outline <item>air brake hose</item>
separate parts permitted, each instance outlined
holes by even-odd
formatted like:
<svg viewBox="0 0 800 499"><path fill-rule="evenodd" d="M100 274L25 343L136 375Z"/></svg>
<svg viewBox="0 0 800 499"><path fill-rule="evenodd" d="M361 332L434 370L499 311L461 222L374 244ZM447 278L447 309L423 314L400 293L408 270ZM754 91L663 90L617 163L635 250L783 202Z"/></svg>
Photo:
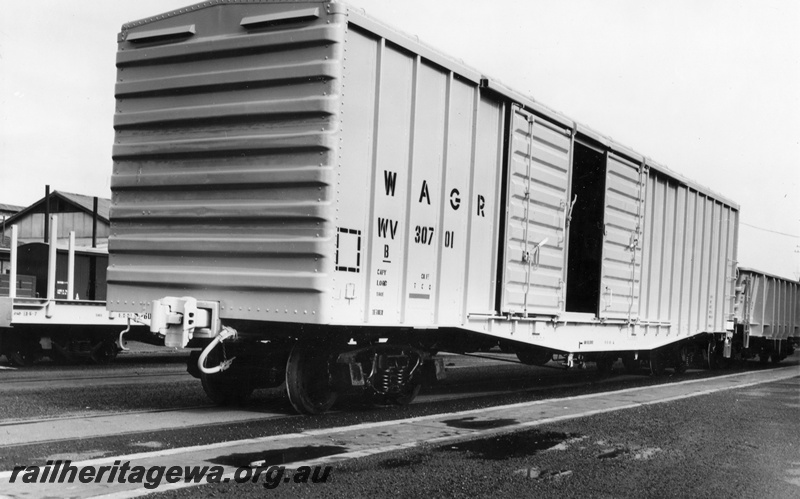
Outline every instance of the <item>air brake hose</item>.
<svg viewBox="0 0 800 499"><path fill-rule="evenodd" d="M198 367L200 371L205 374L215 374L223 371L229 368L236 357L221 361L219 365L215 367L207 368L204 365L206 359L210 352L219 344L231 337L235 337L237 333L235 329L225 326L224 326L220 332L205 348L201 353L198 359Z"/></svg>
<svg viewBox="0 0 800 499"><path fill-rule="evenodd" d="M123 338L126 333L130 332L131 328L131 319L129 318L127 322L127 327L125 330L121 331L117 339L116 344L118 348L122 351L129 351L130 349L126 347L126 343Z"/></svg>

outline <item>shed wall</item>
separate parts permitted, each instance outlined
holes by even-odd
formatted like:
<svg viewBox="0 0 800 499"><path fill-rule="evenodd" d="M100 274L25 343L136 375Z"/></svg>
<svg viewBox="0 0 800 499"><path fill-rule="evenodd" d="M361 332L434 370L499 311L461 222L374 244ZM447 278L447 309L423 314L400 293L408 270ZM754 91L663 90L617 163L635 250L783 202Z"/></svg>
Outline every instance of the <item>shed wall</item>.
<svg viewBox="0 0 800 499"><path fill-rule="evenodd" d="M64 239L68 238L71 231L76 232L76 238L91 238L93 230L93 219L92 215L81 212L58 212L58 239ZM39 239L44 239L44 225L45 213L31 213L17 221L19 229L18 237L22 240ZM101 221L98 221L97 228L97 235L98 239L104 239L108 237L109 233L109 226Z"/></svg>

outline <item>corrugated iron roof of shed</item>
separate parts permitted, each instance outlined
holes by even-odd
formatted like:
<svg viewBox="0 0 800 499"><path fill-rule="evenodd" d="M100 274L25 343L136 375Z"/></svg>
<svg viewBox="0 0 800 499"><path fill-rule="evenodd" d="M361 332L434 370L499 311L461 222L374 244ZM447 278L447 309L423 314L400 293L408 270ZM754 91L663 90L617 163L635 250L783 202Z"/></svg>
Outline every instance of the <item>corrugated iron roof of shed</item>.
<svg viewBox="0 0 800 499"><path fill-rule="evenodd" d="M24 207L15 205L5 204L0 203L0 211L7 212L18 212L25 208Z"/></svg>
<svg viewBox="0 0 800 499"><path fill-rule="evenodd" d="M60 198L74 205L89 214L93 214L93 197L84 195L59 191L53 191L50 195L51 198ZM6 221L7 224L12 224L29 213L33 212L36 208L44 203L45 198L42 198L29 206L24 208L10 217ZM109 220L111 200L104 198L98 198L98 215L99 219L106 223L110 223Z"/></svg>
<svg viewBox="0 0 800 499"><path fill-rule="evenodd" d="M93 201L94 197L90 196L60 191L55 191L57 192L74 203L84 208L89 213L93 213ZM111 201L110 199L98 197L98 216L106 221L109 220Z"/></svg>

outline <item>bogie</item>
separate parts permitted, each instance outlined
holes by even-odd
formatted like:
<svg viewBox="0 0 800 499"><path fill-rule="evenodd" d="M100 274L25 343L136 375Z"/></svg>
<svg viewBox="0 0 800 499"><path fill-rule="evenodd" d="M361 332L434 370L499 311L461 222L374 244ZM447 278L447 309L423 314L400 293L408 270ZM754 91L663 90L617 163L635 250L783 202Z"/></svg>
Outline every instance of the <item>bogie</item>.
<svg viewBox="0 0 800 499"><path fill-rule="evenodd" d="M347 366L349 385L360 387L367 400L377 405L408 405L417 397L425 378L436 378L435 360L428 353L406 345L374 345L345 352L338 356L337 363ZM432 368L434 372L432 376L425 376ZM443 373L443 367L439 370Z"/></svg>

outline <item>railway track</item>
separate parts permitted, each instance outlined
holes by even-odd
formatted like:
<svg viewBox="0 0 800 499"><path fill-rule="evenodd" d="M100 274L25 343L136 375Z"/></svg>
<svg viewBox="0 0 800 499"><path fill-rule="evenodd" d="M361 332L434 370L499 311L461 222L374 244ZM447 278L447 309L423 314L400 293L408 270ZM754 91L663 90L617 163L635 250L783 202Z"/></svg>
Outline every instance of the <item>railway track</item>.
<svg viewBox="0 0 800 499"><path fill-rule="evenodd" d="M192 378L185 372L185 368L177 367L173 369L158 369L142 372L122 374L92 374L60 376L56 379L43 373L38 376L4 380L0 387L0 392L21 391L35 389L91 387L115 385L145 384L158 383L166 383Z"/></svg>

